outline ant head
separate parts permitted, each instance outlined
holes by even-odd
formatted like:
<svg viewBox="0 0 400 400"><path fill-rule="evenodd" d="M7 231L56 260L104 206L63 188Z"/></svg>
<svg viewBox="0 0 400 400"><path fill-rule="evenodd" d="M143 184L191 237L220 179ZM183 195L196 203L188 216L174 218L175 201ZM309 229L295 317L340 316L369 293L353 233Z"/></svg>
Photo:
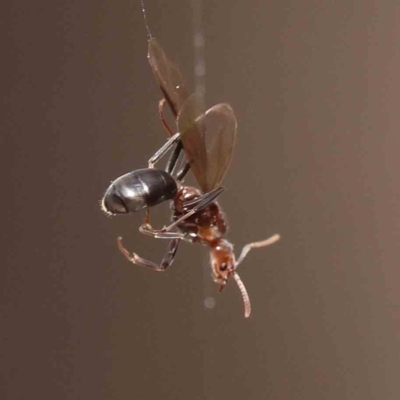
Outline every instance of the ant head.
<svg viewBox="0 0 400 400"><path fill-rule="evenodd" d="M211 250L211 258L212 276L214 281L220 285L220 291L222 291L226 284L231 274L234 272L236 263L235 257L233 251L233 246L228 242L224 240L220 240Z"/></svg>
<svg viewBox="0 0 400 400"><path fill-rule="evenodd" d="M236 271L238 264L236 261L233 251L233 246L228 242L224 240L219 240L215 246L211 250L211 256L212 276L214 281L220 285L219 291L221 292L227 284L228 279L232 276L236 282L243 298L245 309L245 316L246 318L250 316L251 309L249 297L245 287Z"/></svg>

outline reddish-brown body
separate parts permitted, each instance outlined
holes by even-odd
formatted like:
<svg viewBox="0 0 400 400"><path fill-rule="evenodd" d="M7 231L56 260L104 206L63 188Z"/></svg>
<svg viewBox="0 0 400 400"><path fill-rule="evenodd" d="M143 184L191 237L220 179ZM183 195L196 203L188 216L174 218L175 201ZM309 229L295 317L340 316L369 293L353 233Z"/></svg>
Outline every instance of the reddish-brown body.
<svg viewBox="0 0 400 400"><path fill-rule="evenodd" d="M215 201L209 205L175 226L186 236L183 239L192 243L197 243L209 246L210 250L210 258L214 281L220 284L220 291L224 287L229 277L234 271L236 263L232 245L226 240L222 238L227 230L227 225L224 212L217 202ZM191 210L185 208L184 204L200 197L202 193L198 188L185 186L180 188L174 200L172 201L173 221L177 221Z"/></svg>
<svg viewBox="0 0 400 400"><path fill-rule="evenodd" d="M225 220L225 215L221 208L217 202L213 202L208 206L177 225L177 227L181 232L186 234L185 240L186 240L192 243L199 243L213 247L214 247L221 238L227 232L227 224ZM176 221L188 212L189 210L184 207L184 203L198 198L203 194L198 188L183 186L178 192L172 204L173 215L172 220Z"/></svg>

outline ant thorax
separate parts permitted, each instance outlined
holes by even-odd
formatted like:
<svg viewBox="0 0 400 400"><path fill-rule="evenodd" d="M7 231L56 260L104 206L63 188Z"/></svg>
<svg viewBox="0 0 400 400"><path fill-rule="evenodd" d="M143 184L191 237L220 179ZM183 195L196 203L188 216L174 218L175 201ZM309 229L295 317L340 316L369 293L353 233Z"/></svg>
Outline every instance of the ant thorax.
<svg viewBox="0 0 400 400"><path fill-rule="evenodd" d="M184 221L176 226L182 232L186 234L185 240L194 243L199 243L207 245L212 245L212 243L220 238L226 233L227 229L226 216L217 202L214 202L209 205ZM173 213L172 220L175 221L187 213L187 210L184 204L200 197L202 193L200 190L194 187L185 187L187 186L181 188L172 203L172 209Z"/></svg>

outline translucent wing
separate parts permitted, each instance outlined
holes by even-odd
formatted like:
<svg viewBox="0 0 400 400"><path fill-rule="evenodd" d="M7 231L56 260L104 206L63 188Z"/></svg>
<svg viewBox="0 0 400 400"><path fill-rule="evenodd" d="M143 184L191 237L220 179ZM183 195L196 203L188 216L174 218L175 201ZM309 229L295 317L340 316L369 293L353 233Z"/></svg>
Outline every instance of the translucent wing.
<svg viewBox="0 0 400 400"><path fill-rule="evenodd" d="M188 96L182 76L177 68L168 58L161 46L155 38L150 38L148 45L148 59L157 81L173 113L177 118L177 123L187 158L197 181L203 192L208 192L221 184L227 172L231 159L236 137L236 118L230 106L226 104L216 105L206 112L200 106L194 95Z"/></svg>
<svg viewBox="0 0 400 400"><path fill-rule="evenodd" d="M237 125L236 118L232 109L228 104L218 104L205 112L200 108L195 96L193 94L182 107L177 119L178 129L180 133L186 155L196 179L200 187L204 193L208 192L217 187L221 184L226 174L231 161L236 138Z"/></svg>
<svg viewBox="0 0 400 400"><path fill-rule="evenodd" d="M177 121L178 130L180 133L187 160L189 162L194 175L200 187L204 193L207 191L207 153L205 141L205 129L204 118L205 114L199 105L195 96L192 94L183 106L178 114Z"/></svg>
<svg viewBox="0 0 400 400"><path fill-rule="evenodd" d="M231 161L236 140L237 124L236 118L232 109L228 104L222 103L214 106L205 113L205 123L206 129L205 133L207 152L207 187L208 191L220 186L228 171Z"/></svg>
<svg viewBox="0 0 400 400"><path fill-rule="evenodd" d="M154 37L149 39L148 46L148 60L158 83L175 117L177 116L182 106L189 96L188 96L181 73L178 69L168 58L161 46Z"/></svg>

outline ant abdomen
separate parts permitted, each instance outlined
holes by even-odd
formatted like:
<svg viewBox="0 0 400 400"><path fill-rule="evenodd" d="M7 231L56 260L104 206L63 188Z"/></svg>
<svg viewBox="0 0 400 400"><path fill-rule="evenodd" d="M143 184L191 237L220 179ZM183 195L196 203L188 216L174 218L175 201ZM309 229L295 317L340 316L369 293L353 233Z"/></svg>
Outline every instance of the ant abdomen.
<svg viewBox="0 0 400 400"><path fill-rule="evenodd" d="M146 168L133 171L121 176L111 183L104 196L102 202L102 207L104 211L110 214L125 214L138 211L150 207L152 207L165 201L173 199L177 193L178 188L175 180L167 171L151 168Z"/></svg>

